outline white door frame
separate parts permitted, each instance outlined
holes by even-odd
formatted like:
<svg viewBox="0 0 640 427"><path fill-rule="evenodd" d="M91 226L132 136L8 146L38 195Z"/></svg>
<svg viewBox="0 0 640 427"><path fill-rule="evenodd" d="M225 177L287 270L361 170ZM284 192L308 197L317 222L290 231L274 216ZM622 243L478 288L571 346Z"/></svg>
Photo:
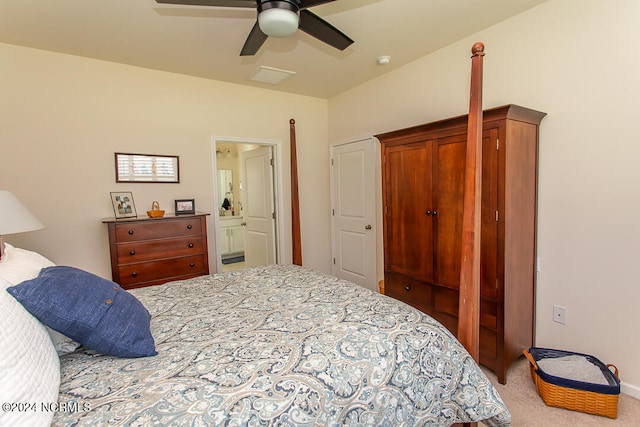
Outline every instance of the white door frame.
<svg viewBox="0 0 640 427"><path fill-rule="evenodd" d="M209 246L214 248L214 262L216 266L216 272L222 272L220 237L221 237L219 210L217 206L218 196L216 150L217 143L230 143L245 144L268 145L273 147L275 163L274 168L274 190L276 213L276 263L280 264L283 263L283 254L285 237L284 234L284 202L282 199L283 192L282 165L282 142L279 140L274 140L258 138L250 138L223 136L213 135L211 142L212 176L212 181L214 206L212 208L212 213L214 221L214 231L213 235L215 244Z"/></svg>

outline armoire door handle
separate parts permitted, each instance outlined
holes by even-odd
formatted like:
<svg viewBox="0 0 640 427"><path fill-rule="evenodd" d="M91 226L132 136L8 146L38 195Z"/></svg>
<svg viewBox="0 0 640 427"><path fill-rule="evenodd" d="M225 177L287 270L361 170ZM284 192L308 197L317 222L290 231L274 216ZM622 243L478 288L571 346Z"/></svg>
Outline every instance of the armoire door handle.
<svg viewBox="0 0 640 427"><path fill-rule="evenodd" d="M370 230L372 229L372 225L370 224L366 225L365 228L366 230Z"/></svg>

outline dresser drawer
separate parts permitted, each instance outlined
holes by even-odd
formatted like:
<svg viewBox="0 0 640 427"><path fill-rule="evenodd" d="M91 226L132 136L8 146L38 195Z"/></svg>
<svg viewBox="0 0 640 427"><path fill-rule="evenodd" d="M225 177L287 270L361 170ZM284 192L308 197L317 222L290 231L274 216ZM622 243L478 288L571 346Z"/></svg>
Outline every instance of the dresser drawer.
<svg viewBox="0 0 640 427"><path fill-rule="evenodd" d="M141 240L158 239L181 236L194 236L202 234L201 218L190 218L181 219L174 219L158 221L149 221L137 223L124 223L115 225L115 237L117 243L137 241Z"/></svg>
<svg viewBox="0 0 640 427"><path fill-rule="evenodd" d="M203 255L199 255L156 261L145 262L134 264L123 265L119 267L120 285L126 288L129 285L156 281L163 278L164 282L186 276L195 276L205 274L205 260Z"/></svg>
<svg viewBox="0 0 640 427"><path fill-rule="evenodd" d="M159 259L195 255L199 255L203 253L203 240L202 236L194 236L180 238L160 240L154 240L117 244L118 261L119 265L127 264Z"/></svg>

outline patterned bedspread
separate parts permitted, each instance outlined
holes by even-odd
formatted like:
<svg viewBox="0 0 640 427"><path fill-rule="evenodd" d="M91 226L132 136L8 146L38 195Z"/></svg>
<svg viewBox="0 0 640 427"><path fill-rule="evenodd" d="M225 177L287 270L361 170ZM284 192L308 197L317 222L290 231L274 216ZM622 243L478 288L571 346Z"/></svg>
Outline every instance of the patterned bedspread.
<svg viewBox="0 0 640 427"><path fill-rule="evenodd" d="M302 426L447 426L455 422L478 420L489 426L509 426L510 415L491 383L452 335L432 318L400 302L337 278L294 266L271 266L196 278L132 291L152 314L151 328L159 355L147 358L124 359L96 354L82 349L61 358L60 403L79 410L55 413L54 425L137 426L155 425Z"/></svg>

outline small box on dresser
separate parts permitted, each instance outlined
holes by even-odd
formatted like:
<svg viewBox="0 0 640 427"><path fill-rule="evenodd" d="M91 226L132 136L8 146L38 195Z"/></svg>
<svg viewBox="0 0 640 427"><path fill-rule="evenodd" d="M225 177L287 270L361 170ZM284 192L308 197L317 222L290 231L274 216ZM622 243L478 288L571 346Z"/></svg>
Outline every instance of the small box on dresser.
<svg viewBox="0 0 640 427"><path fill-rule="evenodd" d="M206 217L205 212L192 215L168 216L160 218L105 219L108 228L112 273L112 280L126 289L162 284L169 281L185 279L209 274Z"/></svg>

